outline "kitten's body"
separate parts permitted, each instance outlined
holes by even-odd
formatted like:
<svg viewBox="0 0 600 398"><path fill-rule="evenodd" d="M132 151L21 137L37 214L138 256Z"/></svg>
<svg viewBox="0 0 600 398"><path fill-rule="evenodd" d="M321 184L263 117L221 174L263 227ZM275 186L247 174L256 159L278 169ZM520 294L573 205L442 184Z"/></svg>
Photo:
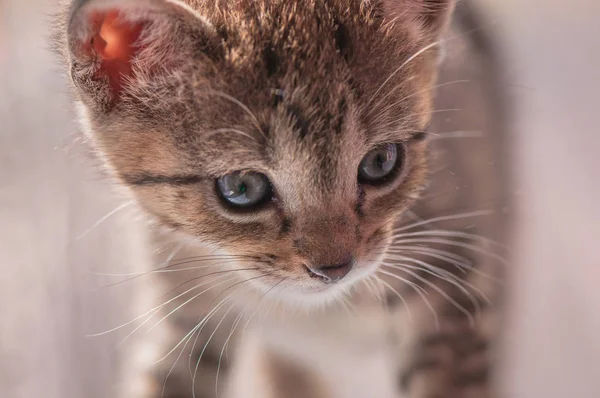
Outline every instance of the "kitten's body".
<svg viewBox="0 0 600 398"><path fill-rule="evenodd" d="M484 252L496 252L496 246L473 236L446 235L449 230L502 240L506 225L505 215L498 212L505 204L502 200L506 175L501 163L504 139L502 106L487 42L481 44L482 33L472 29L472 15L463 4L457 13L458 19L444 40L445 54L434 115L428 152L430 176L421 200L407 207L394 225L419 224L402 232L430 231L428 235L400 236L397 244L413 261L408 264L423 270L424 263L441 271L414 273L414 267L405 272L386 267L378 276L385 282L359 282L345 301L333 300L319 309L295 311L297 306L287 298L280 303L274 300L283 288L281 281L261 290L252 289L245 280L261 277L222 273L222 263L232 262L231 257L198 258L216 253L197 244L179 223L163 218L164 205L150 198L143 206L176 231L159 234L157 246L176 240L156 261L160 265L170 264L168 270L197 267L187 271L159 273L149 284L148 298L154 296L157 305L172 299L146 325L158 324L146 338L140 352L127 367L124 396L129 398L180 397L212 397L219 388L220 396L237 398L301 397L310 398L487 397L492 395L488 378L489 340L497 328L498 286L488 277L498 276L502 261ZM124 181L137 172L139 164L129 166L116 157L110 162ZM164 173L170 162L151 143L147 150L158 151L157 164L146 166ZM427 223L421 221L459 214L464 216ZM203 2L187 2L204 16ZM427 99L415 108L428 115ZM390 263L406 264L403 258L394 258L387 256ZM493 215L469 214L481 210L494 210ZM456 138L463 135L480 132L479 138ZM219 236L236 235L236 230L221 231ZM476 269L475 273L462 258L467 257ZM148 196L143 186L136 196ZM430 248L450 251L425 253ZM198 281L206 284L190 292ZM488 296L493 304L489 305L481 296ZM154 363L172 350L170 357ZM324 80L323 88L334 94ZM407 279L405 283L390 273ZM103 100L101 107L112 106ZM206 323L197 323L208 315ZM454 282L443 282L441 276Z"/></svg>

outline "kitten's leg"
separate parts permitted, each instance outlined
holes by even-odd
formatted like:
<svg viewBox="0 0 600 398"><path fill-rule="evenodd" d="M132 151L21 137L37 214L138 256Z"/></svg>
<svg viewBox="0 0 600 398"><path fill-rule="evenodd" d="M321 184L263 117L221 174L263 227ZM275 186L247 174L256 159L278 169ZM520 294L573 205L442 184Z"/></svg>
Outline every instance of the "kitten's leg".
<svg viewBox="0 0 600 398"><path fill-rule="evenodd" d="M237 360L232 373L232 381L226 398L330 398L334 396L328 391L327 384L314 369L292 358L265 345L259 336L253 331L249 330L248 336L243 341L243 345L239 347Z"/></svg>
<svg viewBox="0 0 600 398"><path fill-rule="evenodd" d="M398 371L398 379L399 397L406 398L488 398L494 396L490 382L491 344L493 325L496 321L496 310L492 307L484 307L481 314L475 318L475 326L471 325L463 313L444 303L435 306L440 322L440 328L429 325L414 329L407 338L406 327L403 331L403 340L399 345L399 349L403 356L410 352L409 359L400 365ZM461 297L458 293L454 295L458 301Z"/></svg>
<svg viewBox="0 0 600 398"><path fill-rule="evenodd" d="M401 370L399 376L399 386L403 396L414 398L487 398L491 396L489 381L489 342L481 333L463 322L459 322L448 330L432 334L422 339L417 345L414 356L409 365Z"/></svg>

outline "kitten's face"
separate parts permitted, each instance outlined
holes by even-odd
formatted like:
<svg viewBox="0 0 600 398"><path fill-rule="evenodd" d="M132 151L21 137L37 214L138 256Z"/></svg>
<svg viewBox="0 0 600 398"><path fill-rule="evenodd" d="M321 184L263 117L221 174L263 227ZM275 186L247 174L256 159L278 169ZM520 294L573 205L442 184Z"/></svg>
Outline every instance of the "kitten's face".
<svg viewBox="0 0 600 398"><path fill-rule="evenodd" d="M430 87L434 78L435 53L431 50L410 58L435 40L449 7L448 2L432 1L434 12L417 0L355 1L251 1L225 2L216 8L190 2L194 9L174 1L88 1L72 13L69 41L71 73L81 99L83 118L97 146L119 178L132 188L142 206L163 224L217 246L221 250L244 259L236 267L253 269L246 272L263 290L275 286L289 296L333 295L373 272L386 249L392 222L415 201L426 180L426 145L423 139L430 112Z"/></svg>

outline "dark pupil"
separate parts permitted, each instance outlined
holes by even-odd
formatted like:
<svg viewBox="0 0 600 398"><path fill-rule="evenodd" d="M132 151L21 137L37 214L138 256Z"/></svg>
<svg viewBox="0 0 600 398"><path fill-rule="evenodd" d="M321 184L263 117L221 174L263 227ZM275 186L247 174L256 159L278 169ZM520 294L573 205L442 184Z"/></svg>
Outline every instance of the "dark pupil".
<svg viewBox="0 0 600 398"><path fill-rule="evenodd" d="M373 150L366 155L359 168L359 178L362 182L373 183L382 180L390 174L395 168L398 158L397 146L393 144L388 144Z"/></svg>
<svg viewBox="0 0 600 398"><path fill-rule="evenodd" d="M381 153L379 153L376 158L376 164L378 168L383 169L384 167L384 165L387 160L387 156Z"/></svg>
<svg viewBox="0 0 600 398"><path fill-rule="evenodd" d="M240 193L241 194L245 193L247 190L247 185L244 183L240 183L238 187L238 189Z"/></svg>

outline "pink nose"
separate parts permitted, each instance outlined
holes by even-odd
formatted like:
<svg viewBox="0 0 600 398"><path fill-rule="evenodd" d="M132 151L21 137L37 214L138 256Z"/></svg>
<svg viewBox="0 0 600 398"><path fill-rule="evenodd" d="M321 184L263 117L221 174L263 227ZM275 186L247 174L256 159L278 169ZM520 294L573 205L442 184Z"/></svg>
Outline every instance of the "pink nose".
<svg viewBox="0 0 600 398"><path fill-rule="evenodd" d="M349 258L346 262L340 264L330 265L323 265L316 267L307 267L312 276L317 278L328 284L337 282L345 277L349 273L353 266L355 261L350 255Z"/></svg>

